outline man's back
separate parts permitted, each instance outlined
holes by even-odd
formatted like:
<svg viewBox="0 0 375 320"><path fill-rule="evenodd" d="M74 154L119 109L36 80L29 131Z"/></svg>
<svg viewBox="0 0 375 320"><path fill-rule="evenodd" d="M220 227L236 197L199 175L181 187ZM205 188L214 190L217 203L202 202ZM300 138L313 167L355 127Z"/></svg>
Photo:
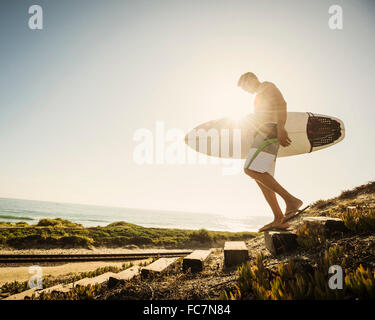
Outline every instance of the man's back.
<svg viewBox="0 0 375 320"><path fill-rule="evenodd" d="M277 112L286 107L286 103L281 93L277 87L273 83L269 82L264 82L259 85L256 91L256 95L254 103L254 113L257 115L258 121L262 123L267 122L277 122Z"/></svg>

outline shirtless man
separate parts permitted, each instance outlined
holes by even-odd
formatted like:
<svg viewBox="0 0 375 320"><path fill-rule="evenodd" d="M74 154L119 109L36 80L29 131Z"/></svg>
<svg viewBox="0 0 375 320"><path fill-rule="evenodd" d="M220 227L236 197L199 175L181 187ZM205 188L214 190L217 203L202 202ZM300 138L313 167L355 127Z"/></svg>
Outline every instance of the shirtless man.
<svg viewBox="0 0 375 320"><path fill-rule="evenodd" d="M260 232L272 229L287 229L290 225L286 222L302 211L298 209L304 204L301 200L293 196L278 183L274 178L275 163L279 145L286 147L290 145L291 141L285 128L285 124L287 115L287 105L279 89L272 82L260 82L254 73L249 72L242 75L238 82L238 86L247 92L252 94L256 94L254 105L254 113L259 125L256 131L253 144L250 149L244 167L244 172L249 176L254 179L259 186L274 215L275 220L258 230ZM284 216L281 210L276 197L276 193L280 195L284 200L286 204L286 211Z"/></svg>

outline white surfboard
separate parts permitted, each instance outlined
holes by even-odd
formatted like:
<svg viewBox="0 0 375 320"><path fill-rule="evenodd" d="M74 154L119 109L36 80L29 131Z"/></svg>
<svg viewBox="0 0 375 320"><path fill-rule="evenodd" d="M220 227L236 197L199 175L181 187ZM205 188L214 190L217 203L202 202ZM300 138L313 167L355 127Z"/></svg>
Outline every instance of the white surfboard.
<svg viewBox="0 0 375 320"><path fill-rule="evenodd" d="M254 114L249 114L242 119L237 121L230 118L222 118L204 123L191 130L185 137L185 143L195 150L208 155L225 158L240 158L245 159L252 144L255 131L258 126ZM285 127L292 142L289 146L285 147L280 146L277 157L284 157L313 152L333 145L344 139L345 133L344 123L339 119L334 117L306 112L288 112Z"/></svg>

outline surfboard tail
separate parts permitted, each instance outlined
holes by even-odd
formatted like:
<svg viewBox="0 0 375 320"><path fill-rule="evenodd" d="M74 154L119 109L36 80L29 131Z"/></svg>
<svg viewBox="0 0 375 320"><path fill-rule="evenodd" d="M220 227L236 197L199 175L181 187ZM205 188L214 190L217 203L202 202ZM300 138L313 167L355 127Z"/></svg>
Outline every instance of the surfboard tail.
<svg viewBox="0 0 375 320"><path fill-rule="evenodd" d="M339 142L343 140L345 136L345 127L343 121L337 118L318 114L309 113L308 112L309 116L306 129L308 138L310 142L311 146L310 152L319 150L330 146Z"/></svg>

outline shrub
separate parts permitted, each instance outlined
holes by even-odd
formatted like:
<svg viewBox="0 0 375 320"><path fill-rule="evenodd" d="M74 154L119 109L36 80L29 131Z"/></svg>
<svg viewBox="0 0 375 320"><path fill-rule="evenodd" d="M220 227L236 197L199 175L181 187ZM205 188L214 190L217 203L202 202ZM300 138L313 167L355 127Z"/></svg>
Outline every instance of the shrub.
<svg viewBox="0 0 375 320"><path fill-rule="evenodd" d="M37 298L34 293L31 298L33 300L37 299L44 300L93 300L95 296L101 292L102 288L100 284L96 284L92 286L91 285L85 286L78 286L74 287L71 291L67 292L60 292L54 291L45 293L41 293Z"/></svg>
<svg viewBox="0 0 375 320"><path fill-rule="evenodd" d="M45 218L38 221L37 226L46 226L71 227L71 228L78 227L82 227L82 225L80 224L71 222L71 221L59 218L53 219L52 219Z"/></svg>
<svg viewBox="0 0 375 320"><path fill-rule="evenodd" d="M120 222L115 222L110 224L105 227L106 228L117 227L126 228L130 228L131 224L129 223L127 223L123 221L118 221Z"/></svg>
<svg viewBox="0 0 375 320"><path fill-rule="evenodd" d="M325 243L326 239L324 232L324 230L318 226L309 226L306 224L304 224L298 228L297 233L297 241L298 245L306 249L311 249L321 245L321 244Z"/></svg>
<svg viewBox="0 0 375 320"><path fill-rule="evenodd" d="M56 226L61 224L59 220L58 222L58 219L50 219L44 218L46 219L41 219L37 224L37 226Z"/></svg>
<svg viewBox="0 0 375 320"><path fill-rule="evenodd" d="M0 236L0 245L5 245L7 241L7 238L3 236Z"/></svg>
<svg viewBox="0 0 375 320"><path fill-rule="evenodd" d="M147 237L143 236L134 236L129 239L129 243L138 244L152 244L153 242L153 240Z"/></svg>
<svg viewBox="0 0 375 320"><path fill-rule="evenodd" d="M8 282L2 285L1 288L1 292L5 292L11 294L11 295L19 293L27 290L28 288L28 281L22 282L14 281L12 282Z"/></svg>
<svg viewBox="0 0 375 320"><path fill-rule="evenodd" d="M7 244L14 247L30 247L42 244L47 239L40 234L32 234L34 235L29 235L11 238L7 240Z"/></svg>
<svg viewBox="0 0 375 320"><path fill-rule="evenodd" d="M371 194L375 193L375 181L372 181L368 183L357 187L351 190L344 190L338 198L339 199L348 199L353 198L359 195L360 194Z"/></svg>
<svg viewBox="0 0 375 320"><path fill-rule="evenodd" d="M15 225L18 227L26 227L30 225L26 222L17 222Z"/></svg>
<svg viewBox="0 0 375 320"><path fill-rule="evenodd" d="M0 222L0 226L6 227L10 226L8 227L12 226L12 224L7 222Z"/></svg>
<svg viewBox="0 0 375 320"><path fill-rule="evenodd" d="M58 239L58 242L63 245L65 246L78 247L86 247L90 246L93 242L93 240L92 239L85 236L77 235L74 235L70 236L64 236Z"/></svg>
<svg viewBox="0 0 375 320"><path fill-rule="evenodd" d="M213 239L211 234L205 229L199 229L201 230L193 231L190 235L190 239L194 241L200 241L198 242L208 243L212 242Z"/></svg>
<svg viewBox="0 0 375 320"><path fill-rule="evenodd" d="M342 213L342 218L344 222L346 227L350 230L357 233L368 232L375 231L375 209L357 208L356 210L352 210L348 212Z"/></svg>
<svg viewBox="0 0 375 320"><path fill-rule="evenodd" d="M345 283L343 290L333 290L328 287L328 270L331 265L345 265L345 260L342 248L337 246L328 249L318 262L315 268L310 265L304 265L303 261L291 260L287 264L282 263L278 264L276 269L271 269L267 267L267 261L262 254L258 255L255 263L248 262L239 268L239 275L235 290L232 292L223 291L220 297L222 299L234 299L236 300L250 298L271 300L288 299L342 299L346 298L355 299L367 299L375 297L375 271L365 270L362 265L352 272L346 270Z"/></svg>
<svg viewBox="0 0 375 320"><path fill-rule="evenodd" d="M330 199L326 200L319 200L315 202L310 206L317 209L323 209L327 207L328 206L335 204L335 203L334 199Z"/></svg>
<svg viewBox="0 0 375 320"><path fill-rule="evenodd" d="M6 237L6 245L27 248L32 247L38 244L44 246L53 245L51 246L66 245L79 246L80 244L86 247L90 241L96 246L122 246L131 244L140 245L165 245L179 247L189 244L193 239L197 242L206 244L211 243L215 240L241 240L247 238L254 237L254 233L248 232L233 233L229 232L209 231L202 229L197 231L177 229L147 228L124 222L119 222L113 223L105 227L92 227L86 228L82 227L78 224L58 218L56 219L41 219L36 227L35 225L25 228L0 228L0 237ZM79 236L84 238L73 238ZM71 238L62 238L64 237L73 237ZM31 238L26 237L31 236Z"/></svg>
<svg viewBox="0 0 375 320"><path fill-rule="evenodd" d="M352 293L354 297L365 299L369 299L367 298L374 299L375 297L375 271L371 271L367 268L365 270L361 264L355 271L348 274L345 278L345 284L348 288L348 290Z"/></svg>

